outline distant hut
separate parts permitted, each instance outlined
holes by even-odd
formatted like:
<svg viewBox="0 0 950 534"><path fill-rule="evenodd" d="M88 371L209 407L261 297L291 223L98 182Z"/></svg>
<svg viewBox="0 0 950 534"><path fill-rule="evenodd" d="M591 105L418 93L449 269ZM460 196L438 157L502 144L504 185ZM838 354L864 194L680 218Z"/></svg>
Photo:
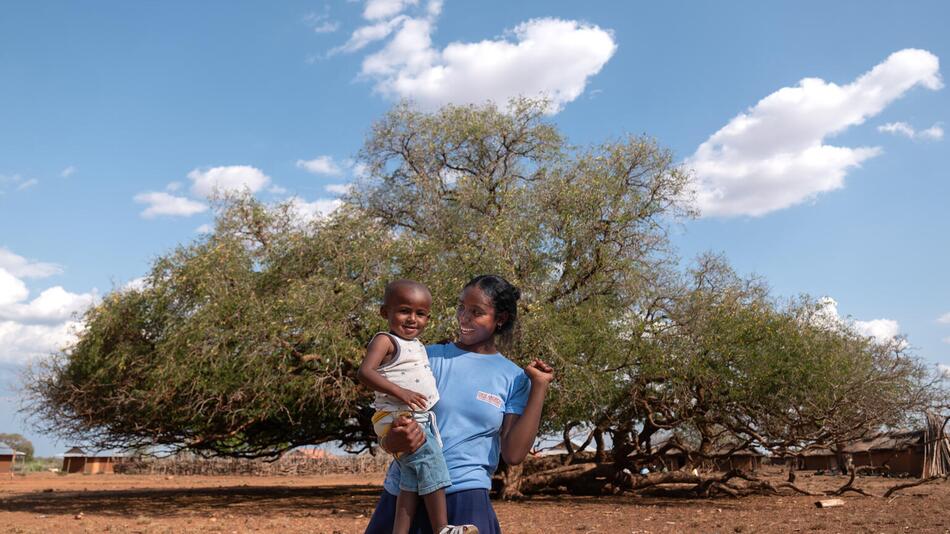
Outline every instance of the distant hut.
<svg viewBox="0 0 950 534"><path fill-rule="evenodd" d="M0 442L0 473L13 473L15 469L17 462L21 460L25 461L25 453L15 450L6 444L7 443Z"/></svg>
<svg viewBox="0 0 950 534"><path fill-rule="evenodd" d="M819 448L815 449L809 449L799 454L797 458L797 469L805 471L831 471L839 469L839 464L838 457L834 451L826 448Z"/></svg>
<svg viewBox="0 0 950 534"><path fill-rule="evenodd" d="M712 459L716 469L721 471L740 470L748 473L757 471L761 463L762 454L754 450L743 449L738 451L732 452L724 451Z"/></svg>
<svg viewBox="0 0 950 534"><path fill-rule="evenodd" d="M856 470L864 467L882 471L892 475L907 474L916 477L924 476L925 454L924 456L925 442L923 429L904 432L889 432L851 443L845 447L844 451L850 454Z"/></svg>
<svg viewBox="0 0 950 534"><path fill-rule="evenodd" d="M84 471L86 454L80 447L71 447L63 456L63 460L62 473L81 473Z"/></svg>
<svg viewBox="0 0 950 534"><path fill-rule="evenodd" d="M63 456L63 463L62 472L67 473L100 474L109 474L114 473L114 467L116 463L120 463L124 459L123 455L108 453L89 454L79 447L72 447Z"/></svg>
<svg viewBox="0 0 950 534"><path fill-rule="evenodd" d="M120 461L122 457L113 455L106 455L101 455L87 456L85 459L85 464L83 472L86 474L114 474L114 465Z"/></svg>

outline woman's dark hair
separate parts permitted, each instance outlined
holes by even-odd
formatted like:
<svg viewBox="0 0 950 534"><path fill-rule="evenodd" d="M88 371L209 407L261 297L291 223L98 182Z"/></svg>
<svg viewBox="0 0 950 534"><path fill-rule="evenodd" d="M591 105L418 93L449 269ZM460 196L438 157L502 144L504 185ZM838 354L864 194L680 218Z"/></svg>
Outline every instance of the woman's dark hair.
<svg viewBox="0 0 950 534"><path fill-rule="evenodd" d="M470 287L477 287L481 290L491 299L496 315L501 312L507 313L507 321L497 328L495 333L509 339L517 320L517 304L521 295L519 289L500 276L494 275L479 275L472 279L463 287L463 291Z"/></svg>

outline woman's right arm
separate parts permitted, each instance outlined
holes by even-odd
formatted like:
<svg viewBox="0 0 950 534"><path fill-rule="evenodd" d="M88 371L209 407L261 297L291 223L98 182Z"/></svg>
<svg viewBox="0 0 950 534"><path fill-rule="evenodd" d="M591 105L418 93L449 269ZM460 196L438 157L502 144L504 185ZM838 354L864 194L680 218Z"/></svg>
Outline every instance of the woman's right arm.
<svg viewBox="0 0 950 534"><path fill-rule="evenodd" d="M424 442L426 438L419 424L410 417L404 416L393 422L390 430L380 442L381 447L386 451L392 454L399 453L411 453L420 447Z"/></svg>

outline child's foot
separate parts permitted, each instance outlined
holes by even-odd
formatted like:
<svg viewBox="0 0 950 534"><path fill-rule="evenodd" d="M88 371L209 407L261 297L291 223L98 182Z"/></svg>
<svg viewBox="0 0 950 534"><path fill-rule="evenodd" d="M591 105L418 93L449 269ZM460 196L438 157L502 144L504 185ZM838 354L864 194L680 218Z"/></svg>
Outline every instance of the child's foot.
<svg viewBox="0 0 950 534"><path fill-rule="evenodd" d="M476 526L469 524L465 525L447 525L440 530L438 534L478 534L478 529Z"/></svg>

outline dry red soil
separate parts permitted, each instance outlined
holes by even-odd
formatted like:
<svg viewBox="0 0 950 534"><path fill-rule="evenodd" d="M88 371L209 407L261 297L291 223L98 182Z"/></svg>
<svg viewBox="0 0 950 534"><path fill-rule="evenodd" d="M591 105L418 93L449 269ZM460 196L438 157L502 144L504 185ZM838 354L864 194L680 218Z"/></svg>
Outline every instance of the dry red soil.
<svg viewBox="0 0 950 534"><path fill-rule="evenodd" d="M0 478L0 532L57 534L71 532L151 533L204 532L237 533L254 532L362 533L380 491L381 476L263 477L177 477L117 475L60 475L44 473ZM615 496L603 497L544 496L524 501L494 503L505 533L684 533L699 532L746 533L769 532L950 532L950 483L938 482L905 490L888 499L846 495L844 507L816 509L816 497L798 496L695 499L691 498ZM847 480L843 478L799 474L799 485L814 490L837 488ZM895 480L865 477L855 485L880 495Z"/></svg>

